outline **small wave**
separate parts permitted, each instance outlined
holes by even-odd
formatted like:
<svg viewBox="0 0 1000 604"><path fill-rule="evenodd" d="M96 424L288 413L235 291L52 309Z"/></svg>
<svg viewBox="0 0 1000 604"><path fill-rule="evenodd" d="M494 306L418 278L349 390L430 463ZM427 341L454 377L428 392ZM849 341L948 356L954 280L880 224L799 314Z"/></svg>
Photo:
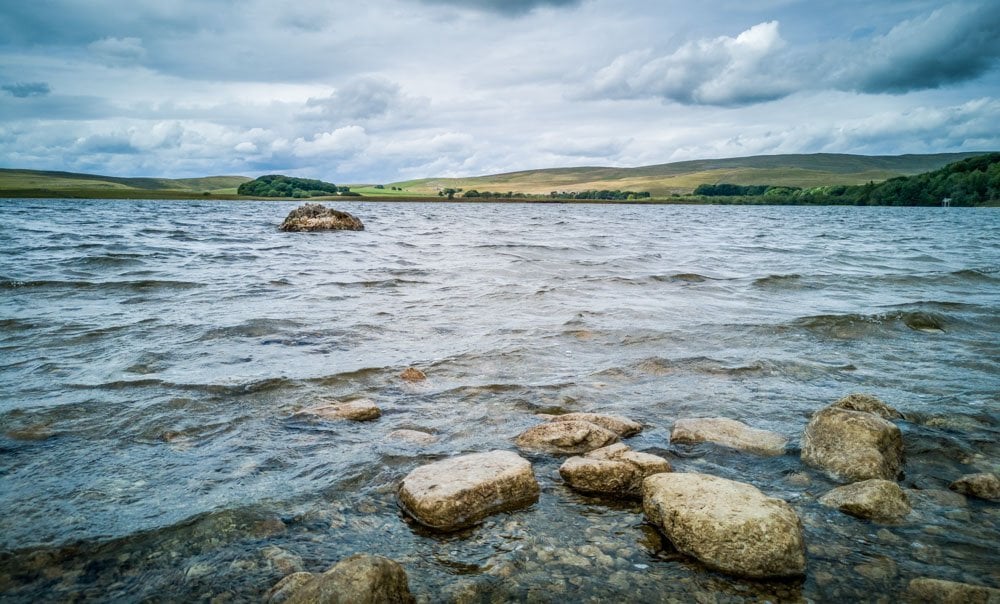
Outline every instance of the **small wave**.
<svg viewBox="0 0 1000 604"><path fill-rule="evenodd" d="M988 270L982 269L963 269L949 273L951 276L966 280L984 282L991 282L997 280L997 269Z"/></svg>
<svg viewBox="0 0 1000 604"><path fill-rule="evenodd" d="M136 388L160 388L172 390L193 391L216 395L239 395L266 392L296 386L296 381L283 377L277 377L232 384L190 384L169 382L164 380L152 378L131 380L120 380L95 384L73 384L69 387L82 390L126 390Z"/></svg>
<svg viewBox="0 0 1000 604"><path fill-rule="evenodd" d="M938 313L923 311L897 311L867 315L863 314L821 315L805 317L795 320L792 325L836 339L854 339L866 337L901 325L915 331L928 332L943 332L950 321Z"/></svg>
<svg viewBox="0 0 1000 604"><path fill-rule="evenodd" d="M753 287L766 288L798 287L802 281L802 276L798 274L792 274L773 274L756 279L752 283Z"/></svg>
<svg viewBox="0 0 1000 604"><path fill-rule="evenodd" d="M109 281L105 282L52 280L32 280L0 279L0 288L7 289L63 289L86 290L113 290L136 291L173 290L192 289L202 287L202 284L188 281L164 280Z"/></svg>
<svg viewBox="0 0 1000 604"><path fill-rule="evenodd" d="M284 319L253 319L237 325L210 329L198 339L202 341L232 338L256 338L278 334L303 327L300 323L292 320Z"/></svg>
<svg viewBox="0 0 1000 604"><path fill-rule="evenodd" d="M677 273L669 275L655 275L650 277L653 281L670 282L695 283L700 283L714 279L710 277L695 273Z"/></svg>

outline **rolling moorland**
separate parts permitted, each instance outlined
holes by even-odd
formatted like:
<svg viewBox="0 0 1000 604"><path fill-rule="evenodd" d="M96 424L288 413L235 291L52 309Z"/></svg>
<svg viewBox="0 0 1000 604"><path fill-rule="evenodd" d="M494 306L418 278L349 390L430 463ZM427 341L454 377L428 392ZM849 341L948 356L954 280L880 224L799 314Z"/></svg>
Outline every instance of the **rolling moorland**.
<svg viewBox="0 0 1000 604"><path fill-rule="evenodd" d="M542 169L466 178L431 178L390 183L351 185L350 189L366 198L394 199L431 197L437 199L443 189L470 189L543 195L556 191L576 191L614 189L650 192L653 198L682 201L700 185L721 183L797 187L855 185L924 173L981 153L951 153L926 155L870 156L835 154L779 155L688 161L633 168L587 167ZM15 197L188 199L197 198L238 199L237 187L253 179L243 176L215 176L189 179L127 178L60 172L8 169L0 169L0 197Z"/></svg>

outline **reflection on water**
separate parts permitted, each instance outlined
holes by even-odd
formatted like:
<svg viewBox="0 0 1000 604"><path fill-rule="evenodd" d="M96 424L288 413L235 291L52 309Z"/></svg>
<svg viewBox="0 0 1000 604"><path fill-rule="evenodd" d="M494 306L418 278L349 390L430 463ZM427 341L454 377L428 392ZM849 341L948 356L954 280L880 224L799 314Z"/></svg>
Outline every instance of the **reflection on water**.
<svg viewBox="0 0 1000 604"><path fill-rule="evenodd" d="M9 600L253 600L293 570L320 571L353 552L381 553L404 564L417 597L432 601L871 600L901 591L917 575L999 586L1000 507L942 490L963 472L997 470L1000 457L1000 215L989 209L703 207L566 205L338 204L366 222L365 232L281 234L275 228L294 203L0 201L0 427L0 592ZM534 413L608 410L648 425L630 446L663 455L680 471L701 471L748 482L791 503L805 522L809 559L805 581L765 583L725 578L680 555L644 522L638 503L581 496L562 485L556 457L530 456L543 489L538 504L453 535L432 534L406 521L395 502L395 485L413 467L456 453L513 448L511 438L538 421ZM906 479L915 513L900 525L875 525L819 506L815 500L835 485L790 455L764 459L707 445L671 446L668 431L677 417L726 416L798 439L811 412L854 390L874 393L905 413ZM363 396L377 401L384 416L365 424L299 420L293 412L327 400ZM437 442L412 442L388 437L400 428L433 433ZM426 371L429 380L411 385L397 376L411 364Z"/></svg>

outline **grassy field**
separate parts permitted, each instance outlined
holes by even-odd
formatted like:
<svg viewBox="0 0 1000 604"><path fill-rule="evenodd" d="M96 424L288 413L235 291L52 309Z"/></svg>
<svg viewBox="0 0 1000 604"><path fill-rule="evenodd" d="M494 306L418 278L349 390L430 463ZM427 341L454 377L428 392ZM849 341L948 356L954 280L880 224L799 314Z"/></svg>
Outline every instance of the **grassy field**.
<svg viewBox="0 0 1000 604"><path fill-rule="evenodd" d="M956 153L928 155L870 156L834 154L780 155L679 162L633 168L585 167L544 169L466 178L431 178L383 184L384 188L378 189L372 184L352 185L352 189L369 199L401 200L428 197L438 199L437 192L444 188L546 195L552 191L617 190L647 191L661 199L690 194L699 184L733 183L742 185L761 184L807 187L846 184L859 184L930 171L980 153ZM33 197L189 199L195 198L240 199L236 192L238 185L252 179L242 176L216 176L190 179L126 178L62 172L0 169L0 197Z"/></svg>

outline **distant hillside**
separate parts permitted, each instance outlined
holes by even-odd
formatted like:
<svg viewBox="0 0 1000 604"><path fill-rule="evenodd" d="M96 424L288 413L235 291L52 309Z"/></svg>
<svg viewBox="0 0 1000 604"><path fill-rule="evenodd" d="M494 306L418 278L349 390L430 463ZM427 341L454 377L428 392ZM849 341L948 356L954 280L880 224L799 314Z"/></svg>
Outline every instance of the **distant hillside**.
<svg viewBox="0 0 1000 604"><path fill-rule="evenodd" d="M978 152L926 155L872 156L837 154L774 155L708 160L695 160L632 168L585 167L532 170L468 178L432 178L400 182L390 184L410 194L435 194L438 190L449 188L475 189L481 191L547 194L552 191L577 191L611 189L647 191L656 196L691 193L699 184L730 183L744 185L760 184L803 187L862 184L872 181L878 182L901 176L907 176L938 169L950 163L982 154Z"/></svg>
<svg viewBox="0 0 1000 604"><path fill-rule="evenodd" d="M0 196L43 196L48 193L64 196L85 197L90 193L102 197L154 196L160 198L177 192L184 193L188 196L207 192L213 194L235 194L238 186L252 179L242 176L217 176L183 179L149 178L126 178L67 172L8 169L0 169Z"/></svg>

